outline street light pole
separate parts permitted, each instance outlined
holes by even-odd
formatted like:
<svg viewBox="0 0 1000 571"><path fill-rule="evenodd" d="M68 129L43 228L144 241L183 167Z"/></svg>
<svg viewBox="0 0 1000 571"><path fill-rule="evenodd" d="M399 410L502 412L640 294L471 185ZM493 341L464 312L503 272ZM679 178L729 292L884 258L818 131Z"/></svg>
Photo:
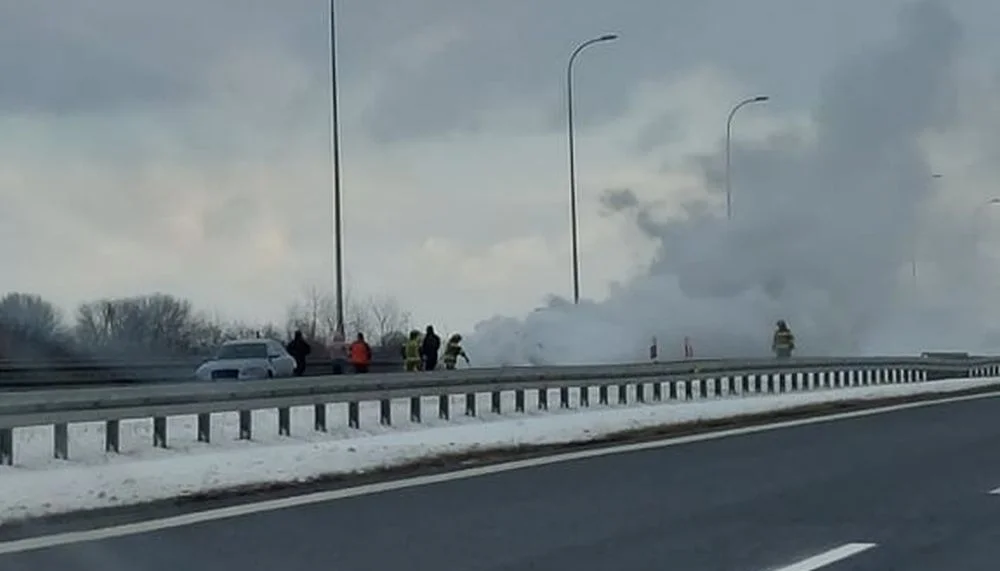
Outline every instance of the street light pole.
<svg viewBox="0 0 1000 571"><path fill-rule="evenodd" d="M573 98L573 66L577 56L586 48L597 43L612 41L618 38L618 34L608 34L585 41L578 45L572 53L567 64L567 105L568 127L569 171L571 223L572 274L574 303L578 305L580 297L579 270L578 229L577 201L575 163L575 140Z"/></svg>
<svg viewBox="0 0 1000 571"><path fill-rule="evenodd" d="M343 222L341 188L341 174L338 97L338 72L337 67L336 16L335 5L337 0L330 0L330 53L331 75L331 140L334 210L335 260L336 331L343 340L345 332L344 314L343 253Z"/></svg>
<svg viewBox="0 0 1000 571"><path fill-rule="evenodd" d="M755 103L762 103L768 101L771 97L762 95L745 99L734 106L728 114L726 126L725 155L725 175L726 205L727 219L732 220L732 203L731 180L730 168L731 166L731 149L732 125L734 117L738 110L747 105Z"/></svg>

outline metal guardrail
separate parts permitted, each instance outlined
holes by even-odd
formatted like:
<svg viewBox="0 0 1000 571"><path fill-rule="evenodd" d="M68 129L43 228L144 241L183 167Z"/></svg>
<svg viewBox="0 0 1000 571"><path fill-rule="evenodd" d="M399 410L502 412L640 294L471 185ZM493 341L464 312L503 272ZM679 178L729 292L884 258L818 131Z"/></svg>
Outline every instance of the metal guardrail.
<svg viewBox="0 0 1000 571"><path fill-rule="evenodd" d="M763 394L881 384L913 383L945 378L1000 376L1000 358L953 359L872 357L866 358L704 360L634 365L529 367L412 373L398 373L283 379L261 381L157 384L112 388L86 388L0 393L0 464L12 464L15 428L54 424L54 457L67 460L69 448L68 426L72 423L103 421L106 425L105 448L107 452L120 452L120 420L152 418L154 447L167 447L167 417L196 414L198 441L211 442L211 413L239 411L239 439L252 439L252 410L277 409L279 435L290 435L290 407L314 406L314 430L327 431L326 404L348 403L348 426L360 428L360 402L380 401L380 423L392 424L391 400L410 398L410 421L421 422L422 397L438 397L438 417L450 419L450 395L465 394L465 415L476 416L479 393L491 393L491 412L501 413L501 392L514 391L516 413L525 411L525 390L538 390L538 407L548 409L549 390L559 389L560 408L570 407L570 389L579 391L581 407L589 406L592 390L597 389L599 404L609 404L609 387L616 387L618 403L627 404L630 386L637 402L655 401Z"/></svg>
<svg viewBox="0 0 1000 571"><path fill-rule="evenodd" d="M171 360L140 362L98 360L90 361L62 361L40 362L0 360L0 390L17 389L33 389L51 387L121 386L130 384L176 382L194 380L195 370L208 358L192 358ZM307 361L305 376L311 377L332 375L332 359L312 358ZM402 362L376 361L371 367L372 372L386 372L402 369Z"/></svg>

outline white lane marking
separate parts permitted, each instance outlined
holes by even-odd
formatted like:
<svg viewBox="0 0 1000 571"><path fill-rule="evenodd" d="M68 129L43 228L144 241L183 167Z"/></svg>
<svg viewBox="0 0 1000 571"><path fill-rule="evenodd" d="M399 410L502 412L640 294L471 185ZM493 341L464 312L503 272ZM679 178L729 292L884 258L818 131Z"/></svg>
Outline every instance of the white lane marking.
<svg viewBox="0 0 1000 571"><path fill-rule="evenodd" d="M0 543L0 555L133 535L265 512L458 480L610 455L654 449L821 423L858 418L912 409L1000 396L1000 392L983 393L841 413L821 417L807 418L638 443L571 452L466 469L450 472L375 483L348 488L318 492L278 499L256 502L109 527L40 536Z"/></svg>
<svg viewBox="0 0 1000 571"><path fill-rule="evenodd" d="M878 544L870 543L849 543L828 551L779 569L774 571L813 571L848 558L875 547Z"/></svg>

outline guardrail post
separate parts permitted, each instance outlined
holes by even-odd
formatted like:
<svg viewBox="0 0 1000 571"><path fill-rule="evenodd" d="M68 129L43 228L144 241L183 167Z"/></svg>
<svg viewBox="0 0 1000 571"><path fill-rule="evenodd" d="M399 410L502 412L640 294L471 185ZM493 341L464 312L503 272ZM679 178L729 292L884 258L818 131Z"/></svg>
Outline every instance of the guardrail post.
<svg viewBox="0 0 1000 571"><path fill-rule="evenodd" d="M515 392L515 412L522 413L525 411L525 391L522 389L517 389Z"/></svg>
<svg viewBox="0 0 1000 571"><path fill-rule="evenodd" d="M694 396L694 387L695 379L688 379L683 381L685 386L685 400L693 400Z"/></svg>
<svg viewBox="0 0 1000 571"><path fill-rule="evenodd" d="M381 399L380 402L380 424L384 426L391 426L391 399Z"/></svg>
<svg viewBox="0 0 1000 571"><path fill-rule="evenodd" d="M728 395L732 395L737 394L738 390L738 382L737 377L734 375L728 377Z"/></svg>
<svg viewBox="0 0 1000 571"><path fill-rule="evenodd" d="M348 424L349 428L360 429L360 408L359 403L355 401L356 402L348 402Z"/></svg>
<svg viewBox="0 0 1000 571"><path fill-rule="evenodd" d="M501 414L501 396L502 396L500 391L493 391L491 394L491 412L495 414Z"/></svg>
<svg viewBox="0 0 1000 571"><path fill-rule="evenodd" d="M583 386L579 387L580 399L580 407L590 407L590 386Z"/></svg>
<svg viewBox="0 0 1000 571"><path fill-rule="evenodd" d="M564 409L569 408L570 404L569 393L569 387L560 387L560 408Z"/></svg>
<svg viewBox="0 0 1000 571"><path fill-rule="evenodd" d="M704 399L708 398L708 386L709 380L704 378L698 380L699 386L699 392L700 398Z"/></svg>
<svg viewBox="0 0 1000 571"><path fill-rule="evenodd" d="M13 428L2 428L0 431L0 465L5 465L9 466L13 464Z"/></svg>
<svg viewBox="0 0 1000 571"><path fill-rule="evenodd" d="M548 410L548 388L543 388L538 390L538 408L541 410Z"/></svg>
<svg viewBox="0 0 1000 571"><path fill-rule="evenodd" d="M54 458L62 460L68 460L68 425L65 423L54 424Z"/></svg>
<svg viewBox="0 0 1000 571"><path fill-rule="evenodd" d="M154 447L165 448L167 447L167 419L164 417L153 417L153 443Z"/></svg>
<svg viewBox="0 0 1000 571"><path fill-rule="evenodd" d="M239 440L250 440L252 437L252 411L246 410L241 410L239 413Z"/></svg>
<svg viewBox="0 0 1000 571"><path fill-rule="evenodd" d="M327 429L326 411L327 413L326 403L314 404L314 430L318 432L325 432Z"/></svg>
<svg viewBox="0 0 1000 571"><path fill-rule="evenodd" d="M618 403L621 405L628 405L628 383L620 383L617 387L618 399Z"/></svg>
<svg viewBox="0 0 1000 571"><path fill-rule="evenodd" d="M635 388L636 396L636 403L646 403L645 394L645 385L640 379L636 384Z"/></svg>
<svg viewBox="0 0 1000 571"><path fill-rule="evenodd" d="M782 371L779 375L778 383L779 387L778 393L783 393L788 392L789 388L789 375Z"/></svg>
<svg viewBox="0 0 1000 571"><path fill-rule="evenodd" d="M653 402L660 402L663 400L662 387L662 382L658 380L653 383Z"/></svg>
<svg viewBox="0 0 1000 571"><path fill-rule="evenodd" d="M439 407L438 405L439 418L445 420L450 420L450 395L444 394L446 395L439 395Z"/></svg>
<svg viewBox="0 0 1000 571"><path fill-rule="evenodd" d="M415 396L410 398L410 419L412 423L420 423L422 416L422 409L421 411L422 400L420 396Z"/></svg>
<svg viewBox="0 0 1000 571"><path fill-rule="evenodd" d="M465 395L466 399L466 407L465 414L466 416L475 417L477 410L477 395L474 393L468 393Z"/></svg>
<svg viewBox="0 0 1000 571"><path fill-rule="evenodd" d="M105 424L105 452L114 453L120 453L120 424L119 420L108 420Z"/></svg>
<svg viewBox="0 0 1000 571"><path fill-rule="evenodd" d="M607 385L599 385L599 405L608 405L608 389Z"/></svg>
<svg viewBox="0 0 1000 571"><path fill-rule="evenodd" d="M204 413L197 416L197 438L198 442L209 443L211 440L211 415L208 413Z"/></svg>
<svg viewBox="0 0 1000 571"><path fill-rule="evenodd" d="M286 407L280 407L278 410L278 430L279 436L290 436L290 408Z"/></svg>
<svg viewBox="0 0 1000 571"><path fill-rule="evenodd" d="M723 386L726 382L725 378L720 377L713 379L714 389L714 397L722 397L723 390Z"/></svg>
<svg viewBox="0 0 1000 571"><path fill-rule="evenodd" d="M672 380L667 382L668 394L668 399L673 400L677 400L678 398L677 382Z"/></svg>

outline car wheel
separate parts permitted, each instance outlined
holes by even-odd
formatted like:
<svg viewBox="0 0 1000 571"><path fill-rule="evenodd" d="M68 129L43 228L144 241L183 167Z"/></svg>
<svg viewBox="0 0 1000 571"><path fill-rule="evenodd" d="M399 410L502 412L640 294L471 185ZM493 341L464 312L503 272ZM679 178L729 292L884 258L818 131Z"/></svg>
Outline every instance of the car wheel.
<svg viewBox="0 0 1000 571"><path fill-rule="evenodd" d="M273 371L269 370L267 372L267 378L269 379L273 379L274 376Z"/></svg>

